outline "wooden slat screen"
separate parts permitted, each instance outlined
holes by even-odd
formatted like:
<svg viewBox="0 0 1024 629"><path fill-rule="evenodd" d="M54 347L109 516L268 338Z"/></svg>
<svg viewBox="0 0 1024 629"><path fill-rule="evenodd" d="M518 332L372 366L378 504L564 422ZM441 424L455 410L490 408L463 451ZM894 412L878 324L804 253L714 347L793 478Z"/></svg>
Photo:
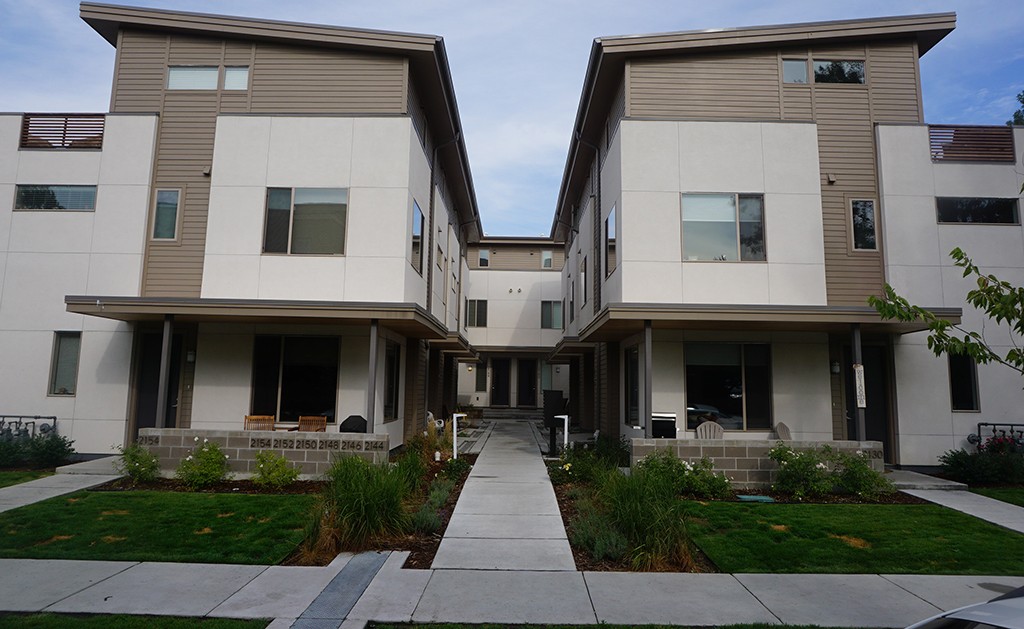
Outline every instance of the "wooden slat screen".
<svg viewBox="0 0 1024 629"><path fill-rule="evenodd" d="M102 149L105 118L104 114L33 114L27 113L23 116L19 148L34 148L63 150L68 149Z"/></svg>
<svg viewBox="0 0 1024 629"><path fill-rule="evenodd" d="M935 162L948 161L975 162L1003 162L1012 163L1016 161L1012 128L1007 126L970 126L948 125L929 125L929 132L931 159Z"/></svg>

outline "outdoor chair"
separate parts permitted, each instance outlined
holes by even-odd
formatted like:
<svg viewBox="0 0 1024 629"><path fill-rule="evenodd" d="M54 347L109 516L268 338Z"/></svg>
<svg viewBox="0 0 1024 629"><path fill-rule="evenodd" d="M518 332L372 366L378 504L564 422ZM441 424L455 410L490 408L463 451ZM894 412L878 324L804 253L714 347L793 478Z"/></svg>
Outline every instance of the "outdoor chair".
<svg viewBox="0 0 1024 629"><path fill-rule="evenodd" d="M300 416L298 419L298 425L295 427L290 429L291 431L308 432L326 432L326 428L327 416Z"/></svg>
<svg viewBox="0 0 1024 629"><path fill-rule="evenodd" d="M724 435L724 430L720 424L710 421L706 421L697 426L696 431L696 439L722 439Z"/></svg>
<svg viewBox="0 0 1024 629"><path fill-rule="evenodd" d="M271 431L275 430L275 416L271 415L246 415L244 422L244 430Z"/></svg>
<svg viewBox="0 0 1024 629"><path fill-rule="evenodd" d="M775 423L775 432L778 439L784 441L791 441L792 437L791 432L789 428L786 424L782 422Z"/></svg>

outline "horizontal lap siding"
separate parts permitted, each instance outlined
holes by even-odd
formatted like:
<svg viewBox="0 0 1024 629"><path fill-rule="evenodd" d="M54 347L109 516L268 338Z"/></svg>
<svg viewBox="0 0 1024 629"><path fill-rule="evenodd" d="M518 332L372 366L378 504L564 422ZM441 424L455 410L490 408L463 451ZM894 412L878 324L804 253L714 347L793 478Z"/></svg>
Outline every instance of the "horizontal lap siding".
<svg viewBox="0 0 1024 629"><path fill-rule="evenodd" d="M470 246L468 253L468 261L471 269L512 270L541 270L541 251L546 250L552 251L552 270L557 271L563 269L565 258L564 248L553 243L548 247L540 247L497 245L486 248L491 251L488 267L479 267L479 251L482 246Z"/></svg>

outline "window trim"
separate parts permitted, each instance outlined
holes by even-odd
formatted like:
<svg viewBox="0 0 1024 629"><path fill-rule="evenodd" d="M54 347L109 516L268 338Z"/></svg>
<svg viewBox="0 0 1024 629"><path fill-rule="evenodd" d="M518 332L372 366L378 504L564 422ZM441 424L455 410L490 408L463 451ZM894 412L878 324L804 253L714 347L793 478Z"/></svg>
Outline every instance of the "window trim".
<svg viewBox="0 0 1024 629"><path fill-rule="evenodd" d="M879 224L880 220L879 204L876 199L862 196L850 195L846 195L846 205L847 213L846 220L849 233L848 246L848 252L857 255L865 254L876 255L881 251L880 234ZM858 248L856 245L856 236L854 228L853 215L853 204L859 201L871 201L873 209L873 215L875 243L874 248Z"/></svg>
<svg viewBox="0 0 1024 629"><path fill-rule="evenodd" d="M809 57L809 79L810 83L816 86L822 85L831 88L837 86L845 86L840 89L861 88L866 88L869 84L869 64L866 58L862 59L846 57L847 58L815 58L813 55ZM852 83L842 82L820 82L815 79L815 69L814 64L818 62L824 62L831 63L835 62L856 63L862 64L863 68L863 82Z"/></svg>
<svg viewBox="0 0 1024 629"><path fill-rule="evenodd" d="M973 196L969 197L947 196L935 196L936 218L936 224L942 226L957 226L961 225L974 226L1021 226L1020 197L981 197ZM991 199L1010 200L1014 202L1014 208L1016 216L1015 222L978 222L956 221L941 221L939 214L939 199Z"/></svg>
<svg viewBox="0 0 1024 629"><path fill-rule="evenodd" d="M801 58L781 56L780 71L780 75L783 85L790 86L797 86L808 87L813 85L813 73L810 66L811 61L809 57L805 57ZM787 61L790 62L803 62L805 69L805 82L789 82L785 80L785 65Z"/></svg>
<svg viewBox="0 0 1024 629"><path fill-rule="evenodd" d="M184 186L180 187L163 187L154 189L150 220L149 236L148 240L157 243L180 243L183 221L182 200L184 196ZM175 227L174 236L170 238L160 238L155 235L159 194L161 191L173 191L177 193L177 203L175 211Z"/></svg>
<svg viewBox="0 0 1024 629"><path fill-rule="evenodd" d="M587 266L587 256L582 256L581 259L579 272L581 287L581 306L586 306L588 298L587 281L587 275L588 271Z"/></svg>
<svg viewBox="0 0 1024 629"><path fill-rule="evenodd" d="M742 391L742 419L743 427L739 429L724 429L728 432L744 433L773 432L777 423L774 403L775 401L775 357L774 344L769 341L683 341L683 397L686 409L690 404L690 392L686 382L687 376L686 347L697 344L710 345L730 345L738 347L740 360L739 367ZM768 353L768 398L769 426L765 428L748 428L747 404L748 398L747 390L746 347L756 345L766 346ZM684 408L686 430L695 430L689 426L689 419Z"/></svg>
<svg viewBox="0 0 1024 629"><path fill-rule="evenodd" d="M425 222L425 218L423 212L414 198L412 212L412 225L410 249L410 264L419 275L423 277L423 268L425 248L424 244L426 240L424 232ZM419 252L418 261L413 259L413 246L416 241L416 231L417 213L419 216Z"/></svg>
<svg viewBox="0 0 1024 629"><path fill-rule="evenodd" d="M761 192L702 192L689 191L679 193L679 224L680 252L683 263L745 264L768 264L767 212L765 198L767 193ZM738 257L734 260L690 260L686 258L685 243L685 217L684 198L688 195L700 195L723 196L731 195L734 200L734 222L737 248L736 253ZM759 197L761 201L761 215L762 243L764 250L764 260L743 260L740 235L740 227L742 222L740 218L740 197Z"/></svg>
<svg viewBox="0 0 1024 629"><path fill-rule="evenodd" d="M164 83L164 90L170 92L216 92L221 89L222 81L222 73L220 64L215 65L205 64L167 64L166 79ZM216 71L216 78L214 87L210 88L204 87L176 88L171 86L171 76L172 70L177 68L200 69L211 69Z"/></svg>
<svg viewBox="0 0 1024 629"><path fill-rule="evenodd" d="M605 278L611 276L618 267L618 258L611 255L611 248L614 241L617 252L618 236L616 208L618 208L613 204L604 222L603 236L604 246L604 256ZM610 227L614 238L609 238L609 233ZM614 264L609 263L610 260L614 260Z"/></svg>
<svg viewBox="0 0 1024 629"><path fill-rule="evenodd" d="M960 409L954 408L953 387L953 355L947 353L947 361L950 409L952 413L981 413L981 400L979 383L978 364L968 355L958 355L958 357L963 357L969 360L972 390L972 398L974 408L964 409Z"/></svg>
<svg viewBox="0 0 1024 629"><path fill-rule="evenodd" d="M541 270L554 270L553 255L554 251L549 249L541 250ZM544 262L548 262L547 266Z"/></svg>
<svg viewBox="0 0 1024 629"><path fill-rule="evenodd" d="M349 194L350 188L341 187L295 186L291 187L279 186L266 186L264 198L263 226L261 248L261 255L282 256L325 257L343 257L347 255L348 248L347 243L349 236L349 225L350 201ZM342 244L342 253L292 253L294 225L295 194L296 190L343 190L345 194L345 204L344 238ZM273 189L290 190L289 220L287 242L286 252L266 251L266 233L269 216L269 208L270 192Z"/></svg>
<svg viewBox="0 0 1024 629"><path fill-rule="evenodd" d="M77 386L80 369L81 359L81 343L82 335L81 331L62 331L55 331L52 340L51 357L47 393L47 397L63 397L61 398L74 397L77 395ZM60 351L60 340L63 338L78 338L78 351L75 357L74 372L74 387L72 391L68 392L60 392L53 390L55 389L59 355Z"/></svg>
<svg viewBox="0 0 1024 629"><path fill-rule="evenodd" d="M246 92L250 90L252 77L251 66L247 65L222 65L220 72L219 80L220 90L228 92ZM244 68L246 71L246 84L244 88L228 88L226 85L228 70L239 70Z"/></svg>
<svg viewBox="0 0 1024 629"><path fill-rule="evenodd" d="M465 327L487 328L487 299L471 299L467 297L465 300ZM482 326L479 321L480 305L481 301L484 304L483 309L484 314ZM470 314L472 310L472 317Z"/></svg>
<svg viewBox="0 0 1024 629"><path fill-rule="evenodd" d="M33 183L20 183L14 185L14 196L11 206L13 212L95 212L98 201L98 185L92 184L55 184ZM87 188L92 189L93 193L92 198L92 208L27 208L18 206L19 196L18 191L24 188Z"/></svg>
<svg viewBox="0 0 1024 629"><path fill-rule="evenodd" d="M562 311L562 300L541 300L541 317L540 328L543 330L560 330L564 329L564 314ZM548 319L551 325L544 326L545 312L545 305L549 311ZM554 306L558 304L558 321L555 320Z"/></svg>

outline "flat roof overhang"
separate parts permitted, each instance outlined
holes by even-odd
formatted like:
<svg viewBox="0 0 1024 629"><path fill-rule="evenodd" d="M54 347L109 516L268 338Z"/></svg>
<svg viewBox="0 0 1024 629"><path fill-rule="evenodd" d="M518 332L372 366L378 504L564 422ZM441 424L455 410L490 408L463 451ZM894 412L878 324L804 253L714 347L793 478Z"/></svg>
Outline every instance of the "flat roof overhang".
<svg viewBox="0 0 1024 629"><path fill-rule="evenodd" d="M334 325L368 325L376 319L380 326L409 338L420 338L433 341L450 339L447 330L420 305L408 303L343 302L191 298L153 297L92 296L65 296L66 308L68 312L127 322L160 322L167 315L173 315L177 322L197 322Z"/></svg>
<svg viewBox="0 0 1024 629"><path fill-rule="evenodd" d="M560 364L566 364L573 358L592 353L594 349L593 343L581 341L578 337L564 337L549 354L547 360L549 363Z"/></svg>
<svg viewBox="0 0 1024 629"><path fill-rule="evenodd" d="M435 340L430 343L431 348L435 348L455 357L458 362L475 362L479 359L478 354L465 337L458 333L448 333L447 337L442 340Z"/></svg>
<svg viewBox="0 0 1024 629"><path fill-rule="evenodd" d="M920 321L907 322L882 320L876 310L868 306L806 306L683 304L610 304L581 331L578 341L587 343L617 341L643 332L645 320L651 320L653 328L728 331L768 331L846 333L855 324L859 324L863 334L904 334L926 330L928 326ZM930 308L936 316L958 324L961 320L962 310L958 308ZM556 351L564 352L569 350L559 347Z"/></svg>

